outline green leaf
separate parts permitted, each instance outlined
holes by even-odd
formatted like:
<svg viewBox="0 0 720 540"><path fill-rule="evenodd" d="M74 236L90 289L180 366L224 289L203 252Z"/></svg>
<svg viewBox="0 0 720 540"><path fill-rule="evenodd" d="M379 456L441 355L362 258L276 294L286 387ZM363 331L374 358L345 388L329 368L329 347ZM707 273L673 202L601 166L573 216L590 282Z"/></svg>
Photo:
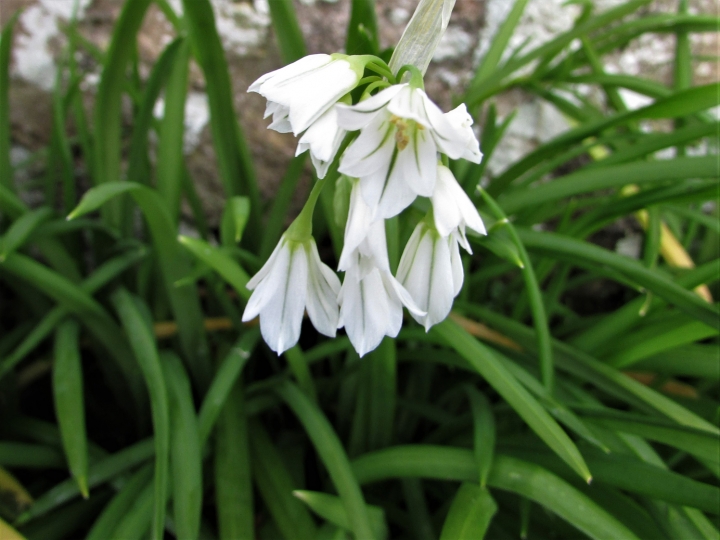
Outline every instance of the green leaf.
<svg viewBox="0 0 720 540"><path fill-rule="evenodd" d="M133 120L133 129L130 142L127 175L128 181L143 183L149 183L148 149L149 145L149 133L154 121L154 108L162 90L168 78L185 38L177 38L167 46L155 63L146 83L139 109Z"/></svg>
<svg viewBox="0 0 720 540"><path fill-rule="evenodd" d="M683 425L716 434L720 434L720 430L716 426L667 397L629 377L620 371L601 362L586 353L558 340L553 341L556 364L558 368L592 385L641 408L653 410ZM495 328L531 352L536 346L533 329L480 306L470 306L466 304L463 308L484 319Z"/></svg>
<svg viewBox="0 0 720 540"><path fill-rule="evenodd" d="M11 194L14 189L13 172L10 159L11 142L10 125L10 111L9 96L10 76L9 72L14 26L21 12L17 11L6 23L0 34L0 188L6 188Z"/></svg>
<svg viewBox="0 0 720 540"><path fill-rule="evenodd" d="M113 301L146 383L149 392L153 422L155 449L155 471L153 503L153 514L152 538L158 540L163 538L164 532L169 466L170 425L168 395L164 375L152 330L148 325L138 305L139 301L122 288L113 294Z"/></svg>
<svg viewBox="0 0 720 540"><path fill-rule="evenodd" d="M114 29L104 65L95 101L94 110L95 114L94 125L95 157L92 166L94 184L112 183L121 180L121 104L127 67L135 48L135 40L151 0L128 0L124 5ZM109 224L115 228L119 228L123 222L122 206L117 202L108 211Z"/></svg>
<svg viewBox="0 0 720 540"><path fill-rule="evenodd" d="M87 433L86 435L83 380L79 342L79 327L75 321L69 320L59 327L56 335L52 382L56 416L59 426L65 453L71 473L83 497L87 499L89 495L87 486L88 464Z"/></svg>
<svg viewBox="0 0 720 540"><path fill-rule="evenodd" d="M251 446L254 479L265 504L275 524L285 539L290 540L311 540L317 538L317 530L314 522L306 507L292 495L293 489L297 487L274 445L260 422L251 420L249 441Z"/></svg>
<svg viewBox="0 0 720 540"><path fill-rule="evenodd" d="M377 55L379 51L379 40L375 10L376 10L375 0L352 0L351 5L350 19L348 25L346 36L345 50L351 55L366 54L370 54Z"/></svg>
<svg viewBox="0 0 720 540"><path fill-rule="evenodd" d="M155 526L153 522L154 494L153 484L149 483L138 495L118 524L111 538L125 539L146 537L149 529L153 527L151 534L154 534Z"/></svg>
<svg viewBox="0 0 720 540"><path fill-rule="evenodd" d="M518 233L525 246L529 249L597 271L599 267L608 267L657 295L692 317L717 329L720 320L718 308L704 301L696 295L674 283L656 270L648 269L635 260L614 253L594 245L555 233L534 231L518 229Z"/></svg>
<svg viewBox="0 0 720 540"><path fill-rule="evenodd" d="M498 454L487 482L490 487L513 492L537 502L589 536L596 539L617 538L637 539L635 535L597 504L557 476L539 466L509 456ZM393 478L415 477L466 482L474 482L479 475L472 451L453 447L426 445L409 445L389 448L364 455L354 461L352 467L358 482L365 484Z"/></svg>
<svg viewBox="0 0 720 540"><path fill-rule="evenodd" d="M156 167L157 185L157 191L164 200L175 225L178 223L184 172L184 137L185 105L187 94L190 52L190 47L188 41L183 41L174 59L173 65L166 84L164 96L164 113L159 128L159 141L157 149L157 163Z"/></svg>
<svg viewBox="0 0 720 540"><path fill-rule="evenodd" d="M520 254L516 245L512 240L508 231L507 222L502 220L495 223L494 226L490 227L487 235L481 236L470 235L469 238L474 244L479 245L493 253L500 258L507 261L521 269L524 267Z"/></svg>
<svg viewBox="0 0 720 540"><path fill-rule="evenodd" d="M297 18L294 6L292 0L275 0L269 3L271 17L276 37L284 64L289 64L307 55L304 39Z"/></svg>
<svg viewBox="0 0 720 540"><path fill-rule="evenodd" d="M108 481L146 461L152 457L154 444L153 440L146 439L91 464L88 471L88 486L90 490ZM68 501L80 495L77 485L73 478L58 484L45 492L42 496L37 498L31 508L17 519L18 524L25 523L32 519L40 517Z"/></svg>
<svg viewBox="0 0 720 540"><path fill-rule="evenodd" d="M132 506L141 494L152 482L153 467L149 465L146 465L137 471L123 486L93 523L92 527L88 533L86 540L106 540L112 537L113 532L120 522L129 512Z"/></svg>
<svg viewBox="0 0 720 540"><path fill-rule="evenodd" d="M136 405L142 405L145 400L138 375L132 366L131 352L117 325L104 308L85 291L64 277L33 260L17 253L12 253L2 264L3 269L28 282L34 287L57 301L63 309L78 316L83 323L106 349L114 359L127 383Z"/></svg>
<svg viewBox="0 0 720 540"><path fill-rule="evenodd" d="M202 460L201 449L198 433L198 419L195 413L191 385L186 372L177 356L170 352L163 352L162 357L164 377L167 382L170 418L170 463L172 474L172 485L173 515L178 538L199 538L203 493Z"/></svg>
<svg viewBox="0 0 720 540"><path fill-rule="evenodd" d="M491 521L498 509L497 505L488 490L473 483L463 482L454 498L443 527L440 540L480 540L484 538Z"/></svg>
<svg viewBox="0 0 720 540"><path fill-rule="evenodd" d="M468 385L465 388L470 404L473 419L474 431L473 429L474 439L473 449L479 472L479 485L484 488L487 482L487 478L491 469L494 453L496 437L494 416L489 402L485 395L472 386Z"/></svg>
<svg viewBox="0 0 720 540"><path fill-rule="evenodd" d="M222 245L226 247L232 246L240 242L250 215L250 200L246 197L231 197L227 200L221 221L221 227Z"/></svg>
<svg viewBox="0 0 720 540"><path fill-rule="evenodd" d="M0 379L48 336L69 312L64 306L57 306L46 315L42 319L13 351L10 355L6 356L0 364ZM146 251L142 249L118 256L108 261L101 266L81 284L80 288L90 294L94 293L129 267L146 256Z"/></svg>
<svg viewBox="0 0 720 540"><path fill-rule="evenodd" d="M319 492L303 490L294 490L293 495L302 501L320 517L330 522L347 531L351 530L350 520L342 501L339 497ZM384 510L380 507L371 505L367 505L368 515L371 521L376 538L383 539L388 537L388 531L385 521Z"/></svg>
<svg viewBox="0 0 720 540"><path fill-rule="evenodd" d="M195 381L202 387L208 385L210 376L207 360L208 352L204 330L202 309L195 289L191 287L176 287L175 283L191 272L188 258L178 243L174 225L167 206L158 192L146 186L132 182L114 182L93 188L85 194L78 205L67 218L72 219L93 211L115 197L124 193L130 193L142 210L150 230L158 257L166 292L179 328L179 337Z"/></svg>
<svg viewBox="0 0 720 540"><path fill-rule="evenodd" d="M515 214L525 208L559 200L570 196L593 192L597 190L622 187L628 184L636 184L655 183L665 181L677 181L689 178L713 178L720 175L720 166L712 156L690 157L667 160L634 162L599 168L583 169L533 188L515 191L499 199L499 204L507 214Z"/></svg>
<svg viewBox="0 0 720 540"><path fill-rule="evenodd" d="M349 462L339 439L324 414L292 383L286 382L275 390L297 416L314 445L333 482L342 500L350 520L350 528L356 537L370 540L375 537L361 490L351 471Z"/></svg>
<svg viewBox="0 0 720 540"><path fill-rule="evenodd" d="M483 82L491 76L497 69L503 55L507 49L516 27L521 18L527 4L527 0L516 0L501 26L498 28L497 32L493 37L489 48L486 52L478 67L470 84L469 93L482 86Z"/></svg>
<svg viewBox="0 0 720 540"><path fill-rule="evenodd" d="M603 418L601 414L599 418L588 417L590 421L616 431L637 435L646 439L662 443L685 451L695 456L704 462L716 475L720 477L720 440L717 436L707 432L686 427L674 426L647 419L640 418L630 419L616 418L611 415L607 418Z"/></svg>
<svg viewBox="0 0 720 540"><path fill-rule="evenodd" d="M198 425L199 439L202 447L207 441L218 417L231 391L255 348L259 338L259 329L255 328L245 332L232 347L219 367L202 403L199 414Z"/></svg>
<svg viewBox="0 0 720 540"><path fill-rule="evenodd" d="M57 449L45 446L24 443L8 442L2 441L0 444L0 466L7 467L34 468L64 468L66 464L62 454Z"/></svg>
<svg viewBox="0 0 720 540"><path fill-rule="evenodd" d="M260 204L259 193L251 156L237 120L233 104L233 92L226 59L216 27L212 6L208 0L183 0L183 8L194 56L204 73L211 116L210 125L221 178L223 182L227 196L244 195L249 196L251 203L251 211L250 222L255 230L260 230ZM257 243L257 237L253 236L248 240L252 244Z"/></svg>
<svg viewBox="0 0 720 540"><path fill-rule="evenodd" d="M201 261L209 266L214 270L233 287L238 294L246 301L250 298L251 293L246 286L250 278L241 266L225 252L218 248L210 246L209 244L201 240L181 235L178 238L179 243L183 246Z"/></svg>
<svg viewBox="0 0 720 540"><path fill-rule="evenodd" d="M505 368L492 351L478 341L449 318L433 327L433 332L444 339L444 341L473 366L508 403L538 436L585 480L589 482L592 476L574 443L538 402L527 392Z"/></svg>
<svg viewBox="0 0 720 540"><path fill-rule="evenodd" d="M227 399L218 422L215 452L215 488L218 524L220 540L249 539L254 538L254 524L252 478L247 420L245 412L244 397L240 384L236 383Z"/></svg>
<svg viewBox="0 0 720 540"><path fill-rule="evenodd" d="M0 264L6 259L7 255L17 250L23 246L27 240L39 226L50 218L53 214L52 210L47 207L42 207L25 213L16 219L0 239Z"/></svg>
<svg viewBox="0 0 720 540"><path fill-rule="evenodd" d="M717 330L701 322L693 321L678 324L678 318L674 317L665 324L654 325L649 328L638 329L627 339L620 339L613 348L616 352L604 360L608 363L618 368L624 368L652 355L682 345L717 336Z"/></svg>

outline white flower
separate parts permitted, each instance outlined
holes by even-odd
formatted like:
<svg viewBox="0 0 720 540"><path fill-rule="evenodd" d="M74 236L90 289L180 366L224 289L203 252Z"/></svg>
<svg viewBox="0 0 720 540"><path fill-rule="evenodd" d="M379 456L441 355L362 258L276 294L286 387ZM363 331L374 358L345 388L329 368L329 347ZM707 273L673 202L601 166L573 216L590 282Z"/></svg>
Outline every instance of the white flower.
<svg viewBox="0 0 720 540"><path fill-rule="evenodd" d="M453 159L467 157L479 163L479 150L476 157L469 149L467 119L456 112L448 118L427 96L423 90L406 83L389 87L376 95L353 106L338 104L338 124L348 131L361 130L360 135L346 150L340 163L339 171L349 176L361 178L363 197L379 218L388 218L398 214L412 202L417 195L430 197L434 190L437 171L436 166L438 150Z"/></svg>
<svg viewBox="0 0 720 540"><path fill-rule="evenodd" d="M424 314L411 313L414 319L425 327L426 331L432 326L445 319L451 310L454 299L461 290L464 274L458 246L459 235L456 231L445 237L425 221L421 221L415 229L404 250L398 269L397 278L410 294Z"/></svg>
<svg viewBox="0 0 720 540"><path fill-rule="evenodd" d="M324 178L347 132L337 124L337 109L333 105L317 119L305 132L299 141L296 152L296 156L309 149L312 162L316 170L319 179Z"/></svg>
<svg viewBox="0 0 720 540"><path fill-rule="evenodd" d="M335 337L338 320L338 309L337 298L340 288L340 281L333 271L326 265L321 262L314 239L310 238L306 241L288 240L284 234L269 259L256 275L248 282L247 287L253 291L242 317L243 322L250 320L259 315L261 331L264 339L271 349L280 354L296 344L299 338L303 314L306 307L310 320L319 332L330 337Z"/></svg>
<svg viewBox="0 0 720 540"><path fill-rule="evenodd" d="M406 306L413 316L423 315L411 296L389 271L373 266L372 260L356 250L352 253L354 261L347 270L338 298L340 309L338 328L344 327L353 346L361 357L376 348L385 336L396 337L402 325L402 306Z"/></svg>
<svg viewBox="0 0 720 540"><path fill-rule="evenodd" d="M343 55L334 55L317 54L307 56L291 64L262 76L249 87L248 91L259 93L269 101L265 113L265 118L272 115L274 120L269 127L281 132L292 132L296 136L306 130L343 96L354 88L362 76L364 64L360 64Z"/></svg>
<svg viewBox="0 0 720 540"><path fill-rule="evenodd" d="M361 191L358 179L350 179L353 185L351 191L347 222L345 228L343 248L338 265L338 270L345 271L354 263L354 253L358 250L368 259L372 260L372 264L385 270L389 270L384 221L380 220L374 220L374 214L361 195Z"/></svg>
<svg viewBox="0 0 720 540"><path fill-rule="evenodd" d="M345 241L339 264L339 270L346 272L338 300L340 304L339 328L344 326L352 344L360 356L376 348L385 336L396 337L402 325L402 309L404 304L410 312L419 316L424 314L417 306L408 291L391 275L387 251L385 225L383 220L372 221L372 213L360 194L358 181L356 179L351 192L350 207L345 232Z"/></svg>
<svg viewBox="0 0 720 540"><path fill-rule="evenodd" d="M459 157L475 163L480 163L482 157L482 153L479 147L479 143L472 129L473 119L467 110L466 105L463 103L457 107L444 115L447 121L462 138L465 142L463 152Z"/></svg>
<svg viewBox="0 0 720 540"><path fill-rule="evenodd" d="M435 225L441 236L448 237L452 232L457 231L459 242L468 252L472 252L464 235L466 226L483 235L487 234L485 227L477 210L467 195L458 183L449 169L442 165L437 165L437 181L431 199Z"/></svg>

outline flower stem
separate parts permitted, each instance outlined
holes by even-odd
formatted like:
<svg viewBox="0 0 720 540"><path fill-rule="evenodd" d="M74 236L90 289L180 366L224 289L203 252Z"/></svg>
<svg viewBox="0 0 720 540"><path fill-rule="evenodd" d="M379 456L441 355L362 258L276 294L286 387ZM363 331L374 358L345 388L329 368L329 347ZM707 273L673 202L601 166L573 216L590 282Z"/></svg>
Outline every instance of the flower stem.
<svg viewBox="0 0 720 540"><path fill-rule="evenodd" d="M312 237L312 220L315 207L319 196L326 182L327 177L316 182L301 212L286 231L285 236L288 240L302 242L306 241Z"/></svg>

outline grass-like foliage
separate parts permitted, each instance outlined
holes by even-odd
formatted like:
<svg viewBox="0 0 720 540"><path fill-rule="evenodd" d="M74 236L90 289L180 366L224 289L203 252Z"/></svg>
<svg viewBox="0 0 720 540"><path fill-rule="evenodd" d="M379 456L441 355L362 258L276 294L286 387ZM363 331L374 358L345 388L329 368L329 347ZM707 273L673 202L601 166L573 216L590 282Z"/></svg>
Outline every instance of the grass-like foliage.
<svg viewBox="0 0 720 540"><path fill-rule="evenodd" d="M717 539L720 504L720 367L718 346L720 257L718 122L706 111L719 103L717 85L693 86L688 34L717 30L718 19L684 12L627 19L649 0L632 0L600 14L586 1L574 28L539 47L503 55L527 2L518 0L467 88L456 90L481 127L482 164L450 163L456 177L481 212L490 234L471 238L475 255L465 257L465 283L449 318L427 332L407 317L403 331L360 360L346 337L324 338L306 324L301 342L278 358L262 342L257 324L240 322L249 280L278 242L305 159L292 160L273 201L261 204L253 163L233 105L231 81L209 0L184 0L184 16L172 20L178 31L145 80L133 76L137 35L151 0L125 0L107 51L97 52L103 68L92 115L86 116L79 87L85 75L75 63L75 51L86 44L72 23L54 94L52 143L42 152L44 204L30 207L15 183L10 161L8 74L14 19L3 28L0 47L0 537L48 540L65 538L118 539L450 539L510 538ZM206 79L214 150L227 202L218 230L208 227L183 156L182 126L190 60L198 63ZM477 187L512 118L498 119L493 98L511 88L520 88L559 109L574 126ZM677 35L675 80L672 86L603 70L603 56L652 31ZM269 1L282 60L292 62L306 51L291 0ZM377 54L377 27L372 0L353 0L346 49ZM318 204L316 239L324 253L337 255L343 231L333 206L334 173ZM607 227L620 219L633 224L644 237L639 260L614 252ZM387 223L388 243L394 265L426 203ZM200 237L178 236L182 201L188 201ZM619 92L623 87L650 97L651 105L628 111ZM594 86L604 95L602 107L582 96L578 84ZM92 184L84 195L79 192L76 176L78 159ZM122 100L132 100L131 132L121 122ZM166 97L163 119L153 118L153 107L161 92ZM149 159L150 132L157 134L156 160ZM611 288L611 301L600 306L597 291Z"/></svg>

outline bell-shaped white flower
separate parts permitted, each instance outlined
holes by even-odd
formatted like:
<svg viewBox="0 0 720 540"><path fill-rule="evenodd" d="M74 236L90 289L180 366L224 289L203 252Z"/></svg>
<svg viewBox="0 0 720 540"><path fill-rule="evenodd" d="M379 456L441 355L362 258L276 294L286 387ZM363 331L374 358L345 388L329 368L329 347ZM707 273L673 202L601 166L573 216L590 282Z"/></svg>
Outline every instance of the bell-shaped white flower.
<svg viewBox="0 0 720 540"><path fill-rule="evenodd" d="M341 98L355 87L362 76L365 61L338 54L329 55L323 54L316 54L307 56L291 64L262 76L249 87L248 91L259 93L269 101L264 117L273 116L271 128L281 132L292 132L296 136L305 131Z"/></svg>
<svg viewBox="0 0 720 540"><path fill-rule="evenodd" d="M352 253L353 262L347 269L338 298L340 309L338 328L344 327L353 346L361 357L376 348L385 336L396 337L402 326L402 309L404 304L415 318L425 313L418 307L410 294L389 271L374 266L371 258L361 254L358 249Z"/></svg>
<svg viewBox="0 0 720 540"><path fill-rule="evenodd" d="M432 326L445 319L451 310L454 299L461 290L464 274L458 246L459 235L456 231L444 238L433 225L423 220L416 227L404 250L398 269L397 278L410 294L419 308L425 312L420 314L410 312L414 319L425 327L426 331Z"/></svg>
<svg viewBox="0 0 720 540"><path fill-rule="evenodd" d="M337 124L337 108L333 105L317 119L305 132L299 140L296 152L296 157L308 149L319 180L324 178L347 132Z"/></svg>
<svg viewBox="0 0 720 540"><path fill-rule="evenodd" d="M361 196L358 182L356 179L351 192L350 205L346 227L344 247L339 262L339 270L345 271L345 276L338 300L340 304L340 313L338 327L344 327L356 351L362 356L377 347L384 336L396 337L402 325L402 309L404 304L410 312L419 316L424 314L417 306L412 297L390 272L384 220L372 220L372 212Z"/></svg>
<svg viewBox="0 0 720 540"><path fill-rule="evenodd" d="M303 315L306 308L313 325L319 332L334 338L338 324L339 309L337 299L340 289L340 281L334 272L320 260L315 241L310 237L303 241L289 240L285 234L266 263L248 283L247 288L253 291L242 317L242 321L248 321L259 315L261 331L264 339L271 349L280 354L296 344L299 339Z"/></svg>
<svg viewBox="0 0 720 540"><path fill-rule="evenodd" d="M409 83L388 87L376 95L353 106L338 104L338 124L348 131L361 130L360 134L344 153L340 163L339 171L349 176L361 178L363 197L379 218L388 218L396 215L412 203L416 195L430 197L434 189L437 171L436 166L438 150L454 159L471 156L473 161L480 162L468 149L467 127L453 115L449 120L427 96L423 90Z"/></svg>
<svg viewBox="0 0 720 540"><path fill-rule="evenodd" d="M435 227L442 237L448 237L452 232L457 231L460 243L468 252L473 253L465 237L465 228L467 227L483 235L487 234L482 220L477 210L465 192L455 179L451 171L445 166L437 164L437 181L431 198Z"/></svg>

